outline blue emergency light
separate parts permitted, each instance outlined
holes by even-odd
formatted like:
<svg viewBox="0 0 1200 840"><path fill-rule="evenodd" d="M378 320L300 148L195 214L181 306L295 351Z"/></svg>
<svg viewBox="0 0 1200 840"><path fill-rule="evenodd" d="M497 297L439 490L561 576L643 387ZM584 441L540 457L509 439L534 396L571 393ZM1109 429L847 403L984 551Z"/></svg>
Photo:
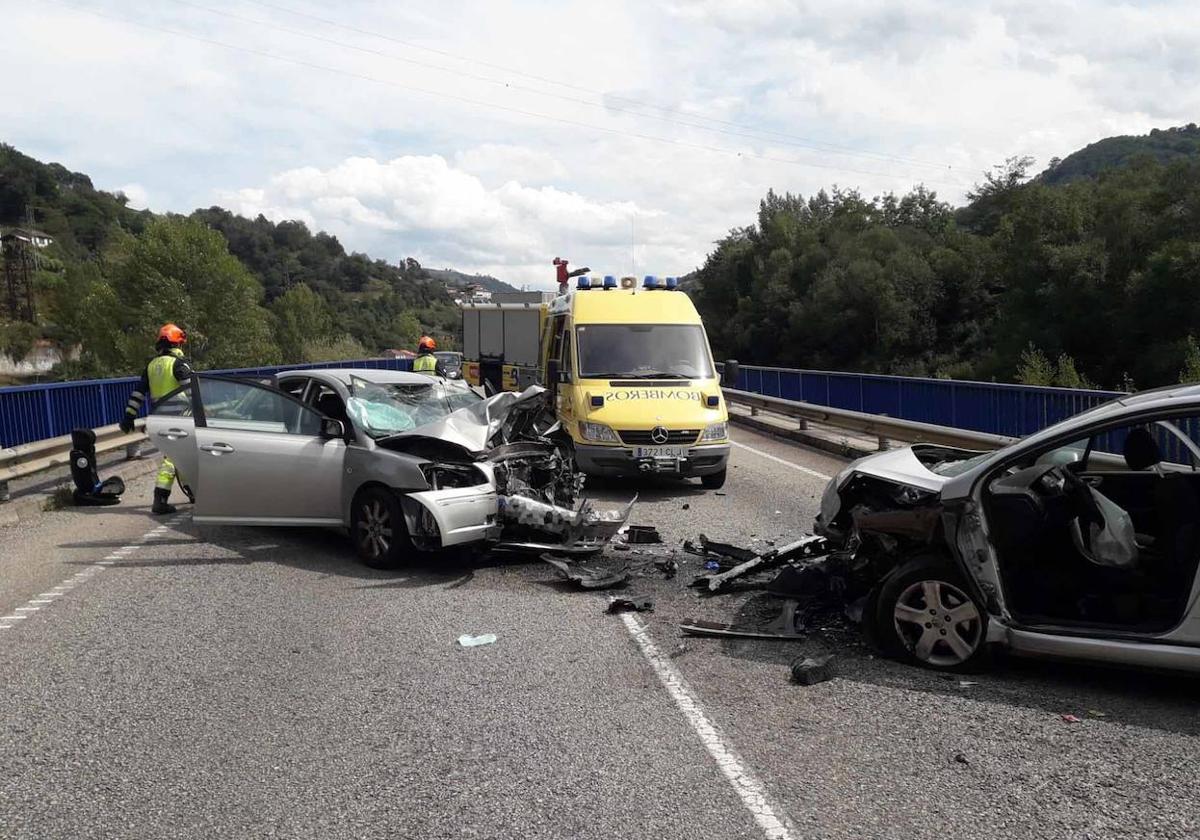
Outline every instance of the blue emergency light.
<svg viewBox="0 0 1200 840"><path fill-rule="evenodd" d="M577 290L589 290L591 286L591 282L589 276L580 276L577 281Z"/></svg>
<svg viewBox="0 0 1200 840"><path fill-rule="evenodd" d="M643 281L643 287L648 290L654 289L658 287L658 279L653 275L645 275Z"/></svg>
<svg viewBox="0 0 1200 840"><path fill-rule="evenodd" d="M611 275L605 275L603 283L603 288L606 289L616 288L618 284L615 276Z"/></svg>
<svg viewBox="0 0 1200 840"><path fill-rule="evenodd" d="M672 291L676 290L678 287L678 277L666 277L665 280L666 289Z"/></svg>

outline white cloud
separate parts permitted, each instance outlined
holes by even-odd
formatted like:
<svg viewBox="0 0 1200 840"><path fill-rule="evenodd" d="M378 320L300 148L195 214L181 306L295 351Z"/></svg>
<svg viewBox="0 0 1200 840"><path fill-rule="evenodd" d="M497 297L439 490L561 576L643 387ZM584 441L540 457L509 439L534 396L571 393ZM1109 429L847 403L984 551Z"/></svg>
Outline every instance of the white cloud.
<svg viewBox="0 0 1200 840"><path fill-rule="evenodd" d="M520 281L550 276L549 258L562 255L599 270L685 273L731 227L749 224L767 188L808 194L835 183L870 195L923 181L956 202L985 169L1011 155L1030 154L1043 163L1105 136L1191 122L1200 108L1200 7L1192 0L982 0L970 3L876 0L682 0L666 6L629 0L489 3L484 0L342 3L335 14L316 0L290 0L288 6L358 31L234 0L210 0L218 13L180 4L142 4L136 13L117 0L92 0L94 8L142 27L63 6L19 5L5 12L0 50L39 83L6 87L4 142L92 175L98 185L154 196L155 209L185 211L216 202L330 229L351 246L388 259L410 254L433 265L485 270ZM182 38L163 29L188 33L211 42Z"/></svg>
<svg viewBox="0 0 1200 840"><path fill-rule="evenodd" d="M130 183L118 188L118 191L124 194L128 200L127 205L133 209L138 210L146 209L149 205L149 194L145 187L137 183Z"/></svg>

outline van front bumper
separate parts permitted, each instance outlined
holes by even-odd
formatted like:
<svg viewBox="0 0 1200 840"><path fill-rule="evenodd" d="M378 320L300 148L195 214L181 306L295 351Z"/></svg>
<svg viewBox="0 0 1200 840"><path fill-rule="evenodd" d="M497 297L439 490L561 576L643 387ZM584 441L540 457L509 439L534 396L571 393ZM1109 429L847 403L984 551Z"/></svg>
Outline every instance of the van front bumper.
<svg viewBox="0 0 1200 840"><path fill-rule="evenodd" d="M726 468L731 446L727 443L688 447L686 457L675 459L650 458L636 459L632 448L578 444L574 446L576 463L579 469L588 475L609 476L621 476L654 474L671 475L681 477L696 477L718 473Z"/></svg>

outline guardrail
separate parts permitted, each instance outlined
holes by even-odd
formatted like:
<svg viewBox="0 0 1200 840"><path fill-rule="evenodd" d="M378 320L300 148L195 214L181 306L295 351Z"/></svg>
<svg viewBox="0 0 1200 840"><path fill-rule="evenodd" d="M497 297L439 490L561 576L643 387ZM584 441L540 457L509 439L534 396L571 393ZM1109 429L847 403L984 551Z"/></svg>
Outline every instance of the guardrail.
<svg viewBox="0 0 1200 840"><path fill-rule="evenodd" d="M877 439L880 449L886 449L890 440L901 440L912 443L923 442L968 449L996 449L1014 442L1013 437L959 429L878 415L820 406L752 393L724 387L723 392L728 403L750 406L752 412L763 411L799 420L821 423Z"/></svg>
<svg viewBox="0 0 1200 840"><path fill-rule="evenodd" d="M68 464L72 443L70 435L67 435L0 450L0 502L8 501L10 496L8 482L54 467ZM137 451L146 439L145 433L141 430L144 424L139 421L137 429L131 433L125 433L115 424L94 429L96 436L95 449L98 454L122 448L126 449L128 458L137 457Z"/></svg>
<svg viewBox="0 0 1200 840"><path fill-rule="evenodd" d="M1122 395L1118 392L1071 389L956 380L947 380L739 365L737 390L800 403L898 419L1013 438L1023 437Z"/></svg>
<svg viewBox="0 0 1200 840"><path fill-rule="evenodd" d="M134 377L49 383L0 388L0 447L9 448L66 435L76 428L100 428L117 423L123 415L128 398L139 380ZM336 367L340 368L355 367L395 370L411 370L411 359L368 359L361 360L210 371L227 375L264 376L292 370Z"/></svg>

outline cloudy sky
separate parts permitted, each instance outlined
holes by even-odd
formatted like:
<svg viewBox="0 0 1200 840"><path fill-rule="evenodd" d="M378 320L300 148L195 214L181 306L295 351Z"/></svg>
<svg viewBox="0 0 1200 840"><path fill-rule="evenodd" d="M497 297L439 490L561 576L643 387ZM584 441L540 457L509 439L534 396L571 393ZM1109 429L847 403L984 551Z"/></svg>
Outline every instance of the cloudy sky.
<svg viewBox="0 0 1200 840"><path fill-rule="evenodd" d="M275 219L296 218L337 235L348 248L391 260L413 255L425 265L491 273L517 284L549 285L555 255L598 271L679 274L693 269L728 228L749 223L767 188L807 194L834 183L873 195L924 183L955 204L990 165L1024 153L1043 163L1102 137L1192 122L1200 115L1200 5L1194 1L926 0L706 0L669 2L544 0L400 2L272 0L0 0L0 47L6 67L0 138L30 155L88 173L102 189L123 189L135 205L182 212L214 204Z"/></svg>

